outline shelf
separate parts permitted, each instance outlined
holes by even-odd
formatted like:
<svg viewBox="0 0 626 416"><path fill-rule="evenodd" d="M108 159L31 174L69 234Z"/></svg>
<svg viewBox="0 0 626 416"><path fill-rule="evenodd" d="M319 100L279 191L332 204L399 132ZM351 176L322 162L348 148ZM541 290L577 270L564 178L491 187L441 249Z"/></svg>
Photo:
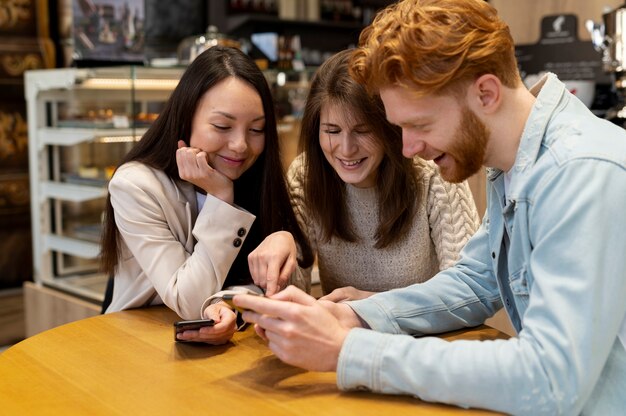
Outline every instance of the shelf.
<svg viewBox="0 0 626 416"><path fill-rule="evenodd" d="M27 100L34 102L37 98L46 96L53 97L62 92L72 92L85 91L90 93L105 89L109 95L115 92L120 92L130 95L131 90L157 92L169 92L174 88L185 68L146 68L139 66L122 66L105 68L78 69L74 68L60 69L30 70L25 73L25 91Z"/></svg>
<svg viewBox="0 0 626 416"><path fill-rule="evenodd" d="M227 29L229 33L234 33L248 27L262 27L268 31L281 31L284 29L308 30L340 32L351 31L356 31L360 32L364 27L361 23L353 22L339 22L320 20L316 21L279 19L279 17L270 15L248 14L229 15Z"/></svg>
<svg viewBox="0 0 626 416"><path fill-rule="evenodd" d="M47 181L41 183L42 198L54 198L60 200L76 202L83 202L100 198L106 197L107 191L105 187L99 187Z"/></svg>
<svg viewBox="0 0 626 416"><path fill-rule="evenodd" d="M285 36L299 35L302 49L321 51L319 53L334 53L357 44L361 32L364 27L360 22L337 22L320 20L316 21L302 20L288 20L268 15L245 14L241 15L227 16L226 23L216 24L230 36L236 38L249 38L256 33L274 33ZM311 63L317 65L321 63L315 60L308 63L304 57L306 64Z"/></svg>
<svg viewBox="0 0 626 416"><path fill-rule="evenodd" d="M147 130L146 128L126 129L101 129L79 128L42 128L37 131L38 137L38 143L40 151L46 145L53 145L70 146L82 143L88 141L137 141Z"/></svg>
<svg viewBox="0 0 626 416"><path fill-rule="evenodd" d="M44 247L48 250L55 251L87 259L94 259L98 257L100 252L100 248L99 244L78 239L49 234L43 236Z"/></svg>

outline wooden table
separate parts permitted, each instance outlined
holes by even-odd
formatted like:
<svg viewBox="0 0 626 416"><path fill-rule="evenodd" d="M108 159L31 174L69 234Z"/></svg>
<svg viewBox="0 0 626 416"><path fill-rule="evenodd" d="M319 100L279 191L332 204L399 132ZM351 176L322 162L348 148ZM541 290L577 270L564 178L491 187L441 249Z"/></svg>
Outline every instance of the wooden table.
<svg viewBox="0 0 626 416"><path fill-rule="evenodd" d="M336 388L336 373L308 372L285 364L278 360L251 328L236 334L229 344L222 346L197 345L174 342L172 323L179 318L165 306L121 312L85 319L61 326L26 339L0 354L0 414L12 415L54 414L65 415L183 415L187 414L226 415L342 415L459 414L488 414L479 410L463 410L455 407L428 403L406 396L392 396L361 392L341 392ZM483 339L506 338L504 334L487 326L443 336L449 339Z"/></svg>

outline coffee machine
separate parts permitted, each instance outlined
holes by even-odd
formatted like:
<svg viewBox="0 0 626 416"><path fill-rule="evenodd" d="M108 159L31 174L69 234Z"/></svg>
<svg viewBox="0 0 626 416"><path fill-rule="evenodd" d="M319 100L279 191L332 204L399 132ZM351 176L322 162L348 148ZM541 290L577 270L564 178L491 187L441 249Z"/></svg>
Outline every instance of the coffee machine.
<svg viewBox="0 0 626 416"><path fill-rule="evenodd" d="M596 23L591 20L586 20L586 28L590 32L592 42L596 50L602 53L602 62L604 71L611 74L615 93L617 98L617 104L608 110L605 118L621 126L626 128L626 2L621 6L612 10L607 10L602 16L602 23Z"/></svg>

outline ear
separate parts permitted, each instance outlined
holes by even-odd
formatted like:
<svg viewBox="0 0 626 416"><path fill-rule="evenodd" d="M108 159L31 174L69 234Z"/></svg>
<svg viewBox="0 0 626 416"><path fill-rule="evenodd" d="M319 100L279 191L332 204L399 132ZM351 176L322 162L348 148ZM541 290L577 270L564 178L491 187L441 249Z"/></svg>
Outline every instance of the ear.
<svg viewBox="0 0 626 416"><path fill-rule="evenodd" d="M476 111L485 114L493 114L500 107L502 100L503 87L498 77L492 74L486 74L477 78L472 84L469 89L469 97L470 106Z"/></svg>

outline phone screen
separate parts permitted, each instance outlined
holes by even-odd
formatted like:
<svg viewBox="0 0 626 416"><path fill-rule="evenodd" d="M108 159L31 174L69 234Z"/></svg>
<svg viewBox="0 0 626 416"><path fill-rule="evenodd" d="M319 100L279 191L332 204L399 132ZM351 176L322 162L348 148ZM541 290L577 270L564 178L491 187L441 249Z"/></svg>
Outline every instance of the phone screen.
<svg viewBox="0 0 626 416"><path fill-rule="evenodd" d="M187 330L197 330L203 327L216 325L213 319L202 319L198 320L186 320L174 322L174 336L176 341L181 342L189 342L177 339L177 334L183 332Z"/></svg>

